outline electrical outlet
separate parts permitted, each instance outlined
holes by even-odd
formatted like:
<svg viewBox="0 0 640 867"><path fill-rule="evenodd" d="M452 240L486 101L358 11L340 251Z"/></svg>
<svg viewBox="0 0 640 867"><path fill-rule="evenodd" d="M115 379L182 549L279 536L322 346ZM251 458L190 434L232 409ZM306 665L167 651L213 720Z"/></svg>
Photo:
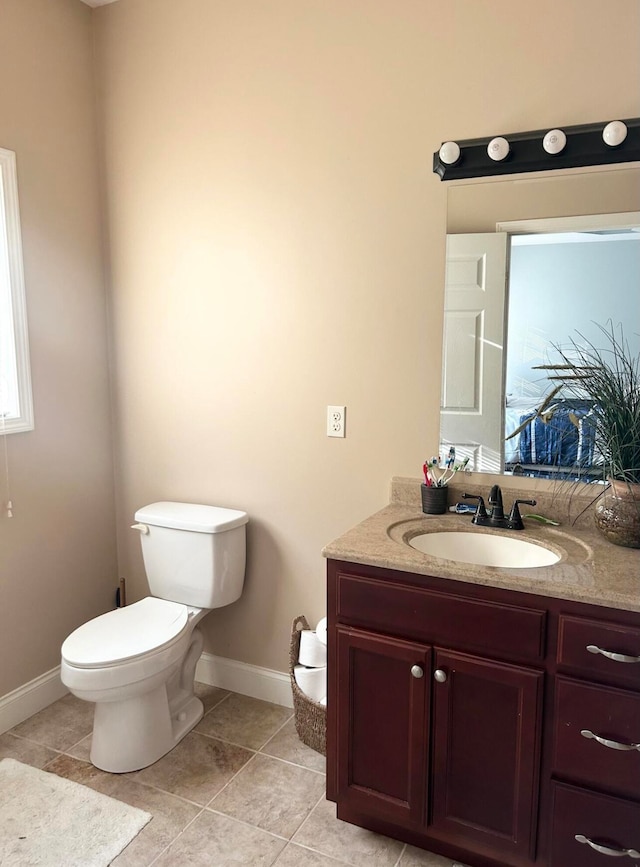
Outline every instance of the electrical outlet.
<svg viewBox="0 0 640 867"><path fill-rule="evenodd" d="M327 436L332 437L339 437L344 438L346 434L345 432L346 406L327 406Z"/></svg>

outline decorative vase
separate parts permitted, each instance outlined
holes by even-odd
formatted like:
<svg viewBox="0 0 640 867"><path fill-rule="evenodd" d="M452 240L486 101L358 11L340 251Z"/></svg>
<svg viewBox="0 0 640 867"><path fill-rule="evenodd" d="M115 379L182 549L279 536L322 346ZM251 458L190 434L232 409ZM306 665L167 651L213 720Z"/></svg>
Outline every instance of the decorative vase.
<svg viewBox="0 0 640 867"><path fill-rule="evenodd" d="M596 527L608 541L618 545L634 548L640 548L640 483L630 483L620 480L609 480L610 487L606 490L595 508L594 518Z"/></svg>

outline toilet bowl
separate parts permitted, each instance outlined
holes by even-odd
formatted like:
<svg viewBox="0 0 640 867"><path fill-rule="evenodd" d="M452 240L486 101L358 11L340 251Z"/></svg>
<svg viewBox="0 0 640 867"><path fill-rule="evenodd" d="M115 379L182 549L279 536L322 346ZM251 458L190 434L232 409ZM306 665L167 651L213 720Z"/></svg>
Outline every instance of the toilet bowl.
<svg viewBox="0 0 640 867"><path fill-rule="evenodd" d="M176 503L157 503L136 512L136 528L141 532L145 565L151 589L160 585L168 599L150 596L124 608L108 612L79 627L64 642L61 649L61 680L76 697L96 703L90 760L101 770L118 773L142 769L168 753L197 723L203 715L203 704L194 694L195 668L203 648L203 637L197 625L210 609L234 601L241 594L244 577L246 512ZM191 602L206 602L205 608ZM180 596L188 602L175 601Z"/></svg>
<svg viewBox="0 0 640 867"><path fill-rule="evenodd" d="M67 638L62 647L61 678L69 690L79 698L96 703L90 760L96 767L115 773L141 769L166 754L202 718L203 706L192 690L196 664L202 650L202 635L195 625L208 611L149 597L128 607L112 611L84 624Z"/></svg>

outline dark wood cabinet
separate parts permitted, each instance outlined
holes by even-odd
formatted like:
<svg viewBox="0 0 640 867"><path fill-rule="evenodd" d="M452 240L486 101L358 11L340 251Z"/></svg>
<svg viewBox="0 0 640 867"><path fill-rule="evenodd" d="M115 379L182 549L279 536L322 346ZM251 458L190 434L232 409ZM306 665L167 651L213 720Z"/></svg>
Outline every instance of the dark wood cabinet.
<svg viewBox="0 0 640 867"><path fill-rule="evenodd" d="M611 862L611 858L624 858L624 867L640 867L640 804L606 795L553 782L551 847L549 867L601 867Z"/></svg>
<svg viewBox="0 0 640 867"><path fill-rule="evenodd" d="M556 735L554 741L553 766L556 776L587 786L632 798L640 798L640 693L595 684L558 676L556 683L555 720Z"/></svg>
<svg viewBox="0 0 640 867"><path fill-rule="evenodd" d="M338 704L338 798L340 803L358 812L366 812L408 827L422 827L425 819L428 766L427 729L429 722L429 672L431 668L431 650L421 645L368 634L364 632L339 628L337 632Z"/></svg>
<svg viewBox="0 0 640 867"><path fill-rule="evenodd" d="M606 617L612 613L604 609L600 620L590 617L561 614L559 618L559 632L557 657L559 669L593 681L598 681L640 689L640 626L613 622Z"/></svg>
<svg viewBox="0 0 640 867"><path fill-rule="evenodd" d="M619 849L633 865L640 826L640 753L630 747L640 741L640 664L633 661L640 653L640 615L583 604L352 563L328 561L328 679L327 796L337 802L338 817L453 858L473 867L585 867L609 863Z"/></svg>
<svg viewBox="0 0 640 867"><path fill-rule="evenodd" d="M439 649L435 654L436 673L442 681L434 680L433 751L433 801L431 817L431 833L472 845L476 844L508 856L530 857L534 851L540 746L543 673L532 669Z"/></svg>

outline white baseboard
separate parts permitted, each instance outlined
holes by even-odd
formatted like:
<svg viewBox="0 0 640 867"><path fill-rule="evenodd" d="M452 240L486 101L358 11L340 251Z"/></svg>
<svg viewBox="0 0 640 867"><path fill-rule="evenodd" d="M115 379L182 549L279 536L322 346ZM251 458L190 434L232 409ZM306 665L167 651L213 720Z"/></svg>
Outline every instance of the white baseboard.
<svg viewBox="0 0 640 867"><path fill-rule="evenodd" d="M204 652L198 662L196 669L196 680L200 682L287 707L293 707L291 683L289 674L217 656Z"/></svg>
<svg viewBox="0 0 640 867"><path fill-rule="evenodd" d="M0 734L12 728L64 696L68 691L60 679L60 665L38 677L0 698Z"/></svg>
<svg viewBox="0 0 640 867"><path fill-rule="evenodd" d="M290 678L287 673L248 664L234 660L203 653L196 667L196 680L211 685L287 707L293 706ZM60 679L60 665L0 698L0 735L64 696L69 692Z"/></svg>

